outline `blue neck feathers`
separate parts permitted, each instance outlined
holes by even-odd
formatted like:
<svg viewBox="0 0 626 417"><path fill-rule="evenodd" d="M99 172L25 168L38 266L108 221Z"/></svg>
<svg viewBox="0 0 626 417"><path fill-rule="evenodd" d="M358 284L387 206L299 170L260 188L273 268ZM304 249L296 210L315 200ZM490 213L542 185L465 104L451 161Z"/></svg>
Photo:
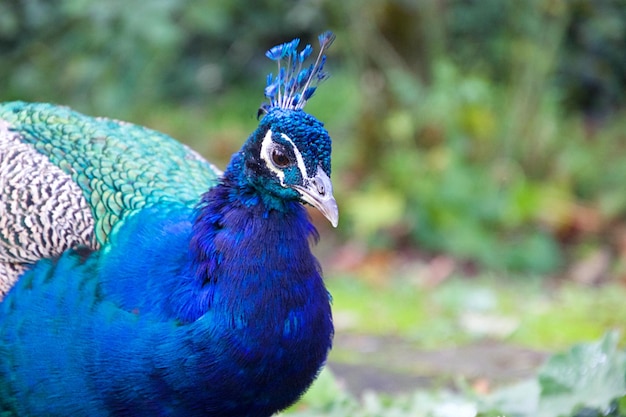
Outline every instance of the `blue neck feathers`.
<svg viewBox="0 0 626 417"><path fill-rule="evenodd" d="M195 320L202 315L210 324L211 330L230 357L221 364L219 371L223 378L232 377L234 384L239 386L241 395L257 401L257 407L262 408L262 401L291 403L314 379L330 348L333 333L329 294L323 284L318 263L311 253L309 243L311 237L317 240L317 232L309 220L305 210L298 201L284 202L261 194L243 181L239 157L235 156L220 184L205 194L198 208L190 245L192 256L191 269L196 288L194 298L179 304L186 307L178 313L185 320ZM293 390L284 389L291 384L301 384ZM236 376L244 370L246 378Z"/></svg>
<svg viewBox="0 0 626 417"><path fill-rule="evenodd" d="M230 310L244 317L267 313L266 308L292 308L288 305L276 305L284 291L284 302L296 305L318 302L328 304L328 297L316 298L323 287L319 264L310 251L309 242L311 238L317 242L318 235L303 206L296 201L285 201L258 191L244 180L240 154L236 154L219 184L204 195L197 209L190 240L191 262L188 277L195 283L190 285L192 299L185 303L175 302L183 307L178 316L185 321L195 320L208 310L225 309ZM241 309L249 310L250 315L246 314Z"/></svg>
<svg viewBox="0 0 626 417"><path fill-rule="evenodd" d="M222 415L248 416L246 410L256 410L249 415L262 416L289 405L311 384L325 360L332 343L333 330L329 295L322 281L319 264L310 251L309 240L318 236L301 204L296 201L287 202L266 196L243 180L239 156L235 156L220 183L205 194L195 212L180 210L176 218L170 213L160 218L162 209L136 219L131 217L117 236L118 244L112 245L111 254L104 262L115 274L104 271L103 276L115 276L106 286L107 297L140 317L158 316L176 325L175 334L161 333L152 335L158 347L153 356L158 369L180 369L171 375L154 376L154 396L167 396L164 386L171 386L183 391L189 404L205 404L205 410L218 409ZM233 393L219 390L236 390L239 402L226 406L221 399L233 397ZM144 262L133 263L133 259L156 259L150 270L143 269ZM140 242L142 235L149 245L135 244L130 251L129 240ZM157 230L167 229L167 237L162 239ZM117 376L110 375L110 385L116 385ZM220 380L220 388L205 384ZM194 375L184 375L187 369L193 369ZM124 279L125 274L133 274L135 278ZM146 280L137 280L136 275L145 276Z"/></svg>

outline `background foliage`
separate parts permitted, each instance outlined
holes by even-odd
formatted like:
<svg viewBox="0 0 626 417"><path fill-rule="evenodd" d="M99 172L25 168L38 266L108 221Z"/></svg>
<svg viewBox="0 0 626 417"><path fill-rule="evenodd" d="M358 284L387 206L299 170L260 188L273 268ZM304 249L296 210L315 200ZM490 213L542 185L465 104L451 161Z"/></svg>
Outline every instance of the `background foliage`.
<svg viewBox="0 0 626 417"><path fill-rule="evenodd" d="M262 75L272 68L260 51L296 35L309 40L328 27L339 34L331 65L335 78L309 109L327 122L336 139L338 195L344 209L341 231L375 248L392 249L415 246L430 253L448 253L472 266L550 274L595 250L609 250L613 275L622 275L626 194L619 189L626 177L626 164L622 163L626 77L626 2L622 0L482 0L380 0L329 2L321 0L244 2L144 0L18 0L0 3L0 76L3 99L62 102L92 114L107 115L150 124L226 159L253 122L251 115L261 101ZM209 134L224 139L228 145L203 144ZM248 122L238 129L228 129L228 120Z"/></svg>

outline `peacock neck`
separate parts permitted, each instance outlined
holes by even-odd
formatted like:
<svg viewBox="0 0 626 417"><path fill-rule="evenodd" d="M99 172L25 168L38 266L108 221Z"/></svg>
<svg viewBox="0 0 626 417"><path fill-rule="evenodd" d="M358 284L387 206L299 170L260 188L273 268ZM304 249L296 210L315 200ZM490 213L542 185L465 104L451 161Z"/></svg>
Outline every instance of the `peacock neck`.
<svg viewBox="0 0 626 417"><path fill-rule="evenodd" d="M286 202L264 195L253 187L244 184L232 162L220 183L205 194L197 209L190 242L191 264L190 276L192 283L186 287L190 296L187 302L181 304L184 310L179 312L179 317L192 321L209 311L213 314L222 313L224 320L230 320L232 326L244 326L262 312L264 317L274 317L283 326L284 317L291 311L302 309L314 303L328 304L328 296L323 284L318 263L311 253L309 244L311 236L317 240L317 232L310 222L305 209L296 201ZM268 309L273 310L273 314L267 314Z"/></svg>
<svg viewBox="0 0 626 417"><path fill-rule="evenodd" d="M274 407L283 408L295 401L310 384L325 361L332 342L333 329L329 295L322 281L319 264L310 252L309 239L317 234L301 204L294 201L270 205L253 187L245 187L228 169L219 184L206 193L197 209L190 240L191 261L189 278L192 282L182 286L185 292L175 295L183 309L178 312L178 317L190 323L184 331L184 342L175 348L184 353L170 357L170 350L165 349L163 356L175 368L199 367L208 376L206 380L221 379L226 391L222 392L214 387L208 390L202 385L191 387L188 395L211 404L236 389L240 403L232 403L232 412L223 415L249 415L238 409L243 404L254 403L258 415L270 415L262 410L270 404ZM186 346L203 346L201 351L188 355L184 354ZM216 365L204 358L221 357L222 362ZM208 335L212 338L209 346L203 344Z"/></svg>

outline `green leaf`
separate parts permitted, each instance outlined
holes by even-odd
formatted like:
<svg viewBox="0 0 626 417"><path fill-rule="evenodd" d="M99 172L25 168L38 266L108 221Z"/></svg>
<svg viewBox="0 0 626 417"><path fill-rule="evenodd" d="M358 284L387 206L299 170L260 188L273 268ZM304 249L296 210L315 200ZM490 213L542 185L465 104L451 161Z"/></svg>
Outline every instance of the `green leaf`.
<svg viewBox="0 0 626 417"><path fill-rule="evenodd" d="M502 388L496 391L485 399L481 405L481 417L489 415L496 410L502 410L495 415L501 416L514 417L534 417L537 411L540 398L540 388L536 379L530 379L508 387Z"/></svg>
<svg viewBox="0 0 626 417"><path fill-rule="evenodd" d="M622 408L623 397L626 392L626 355L618 349L618 334L614 332L606 334L599 342L576 345L566 352L553 355L540 370L537 378L525 381L497 391L482 400L480 417L498 409L500 414L509 417L557 417L572 416L576 417L591 416L619 416L613 412Z"/></svg>
<svg viewBox="0 0 626 417"><path fill-rule="evenodd" d="M626 395L626 355L617 348L619 337L616 332L611 332L598 342L586 344L576 345L567 352L552 356L539 373L539 381L541 389L541 396L537 417L550 417L562 415L570 415L579 406L603 409L607 408L612 400Z"/></svg>

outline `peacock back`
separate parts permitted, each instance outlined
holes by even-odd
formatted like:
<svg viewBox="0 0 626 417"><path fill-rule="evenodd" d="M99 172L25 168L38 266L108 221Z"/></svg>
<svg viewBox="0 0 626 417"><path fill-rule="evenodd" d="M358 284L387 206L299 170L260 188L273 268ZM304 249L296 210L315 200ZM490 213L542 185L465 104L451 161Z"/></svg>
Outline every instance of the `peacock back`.
<svg viewBox="0 0 626 417"><path fill-rule="evenodd" d="M162 133L129 123L111 119L89 117L65 107L48 104L33 104L21 102L0 103L0 219L0 297L8 290L26 264L60 254L70 247L85 246L95 249L104 244L118 223L143 208L166 201L176 201L192 207L199 201L201 195L215 184L221 172L190 148Z"/></svg>

